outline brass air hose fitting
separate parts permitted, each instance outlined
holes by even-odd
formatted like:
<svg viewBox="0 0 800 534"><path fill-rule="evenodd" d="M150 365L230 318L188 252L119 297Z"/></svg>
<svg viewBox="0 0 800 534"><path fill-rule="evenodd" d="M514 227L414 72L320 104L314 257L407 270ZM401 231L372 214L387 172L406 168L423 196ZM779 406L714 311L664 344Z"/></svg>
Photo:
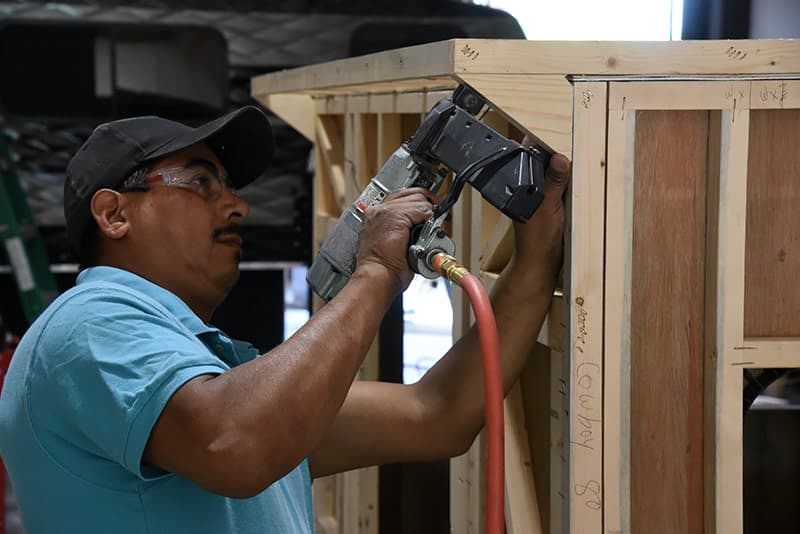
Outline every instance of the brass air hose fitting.
<svg viewBox="0 0 800 534"><path fill-rule="evenodd" d="M442 252L435 255L432 261L434 270L438 272L444 277L453 282L460 285L462 278L470 273L466 267L458 263L454 257Z"/></svg>

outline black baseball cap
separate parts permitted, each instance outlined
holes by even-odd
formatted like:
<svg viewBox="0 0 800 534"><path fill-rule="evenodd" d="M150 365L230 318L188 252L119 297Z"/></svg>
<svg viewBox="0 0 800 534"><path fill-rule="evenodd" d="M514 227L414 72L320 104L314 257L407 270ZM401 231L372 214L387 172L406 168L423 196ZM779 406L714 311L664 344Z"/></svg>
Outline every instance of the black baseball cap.
<svg viewBox="0 0 800 534"><path fill-rule="evenodd" d="M266 114L255 106L246 106L196 128L157 116L149 116L121 119L99 125L74 156L67 167L64 188L64 209L68 242L75 253L80 254L80 245L86 231L90 226L90 203L95 192L104 188L114 189L120 187L128 176L141 165L201 142L206 143L216 154L226 169L234 187L241 188L258 178L269 167L274 147L272 131Z"/></svg>

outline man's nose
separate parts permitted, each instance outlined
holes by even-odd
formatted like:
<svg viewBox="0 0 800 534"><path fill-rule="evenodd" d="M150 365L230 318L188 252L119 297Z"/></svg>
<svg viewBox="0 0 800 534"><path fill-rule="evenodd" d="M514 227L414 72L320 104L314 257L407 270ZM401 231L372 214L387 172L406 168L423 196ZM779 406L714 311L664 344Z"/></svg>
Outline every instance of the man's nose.
<svg viewBox="0 0 800 534"><path fill-rule="evenodd" d="M224 188L222 199L226 207L229 211L226 218L231 219L236 219L240 220L246 218L250 212L250 205L233 191L227 188Z"/></svg>

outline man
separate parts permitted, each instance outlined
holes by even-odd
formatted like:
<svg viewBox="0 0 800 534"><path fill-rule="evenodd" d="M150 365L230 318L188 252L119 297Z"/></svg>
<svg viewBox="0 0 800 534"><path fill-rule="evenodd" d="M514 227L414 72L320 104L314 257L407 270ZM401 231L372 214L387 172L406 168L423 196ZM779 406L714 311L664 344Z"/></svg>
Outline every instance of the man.
<svg viewBox="0 0 800 534"><path fill-rule="evenodd" d="M315 477L380 463L441 458L464 453L483 425L483 391L477 332L470 332L416 385L352 382L390 302L413 278L405 260L409 229L432 215L431 204L425 191L413 188L393 195L383 204L368 211L361 235L356 270L347 286L290 339L259 358L252 346L231 340L208 323L213 312L237 281L241 242L238 229L249 208L234 192L260 175L270 161L272 137L267 118L255 107L246 107L196 129L155 117L128 119L99 126L68 165L65 187L67 235L85 267L75 287L58 298L31 327L17 350L0 401L0 449L17 491L28 532L308 533L313 531L310 481ZM549 306L560 262L563 219L562 197L570 167L562 155L552 159L545 201L528 224L516 226L516 254L495 287L494 298L507 391L520 372Z"/></svg>

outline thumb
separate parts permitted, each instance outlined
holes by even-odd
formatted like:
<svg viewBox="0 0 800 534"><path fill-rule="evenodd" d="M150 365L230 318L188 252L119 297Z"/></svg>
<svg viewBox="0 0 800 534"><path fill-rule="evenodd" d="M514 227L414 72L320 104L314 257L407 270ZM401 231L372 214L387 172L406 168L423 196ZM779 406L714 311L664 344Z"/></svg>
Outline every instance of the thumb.
<svg viewBox="0 0 800 534"><path fill-rule="evenodd" d="M567 157L559 153L555 153L551 158L545 174L545 186L544 197L551 202L561 203L563 195L569 183L571 176L571 163Z"/></svg>

